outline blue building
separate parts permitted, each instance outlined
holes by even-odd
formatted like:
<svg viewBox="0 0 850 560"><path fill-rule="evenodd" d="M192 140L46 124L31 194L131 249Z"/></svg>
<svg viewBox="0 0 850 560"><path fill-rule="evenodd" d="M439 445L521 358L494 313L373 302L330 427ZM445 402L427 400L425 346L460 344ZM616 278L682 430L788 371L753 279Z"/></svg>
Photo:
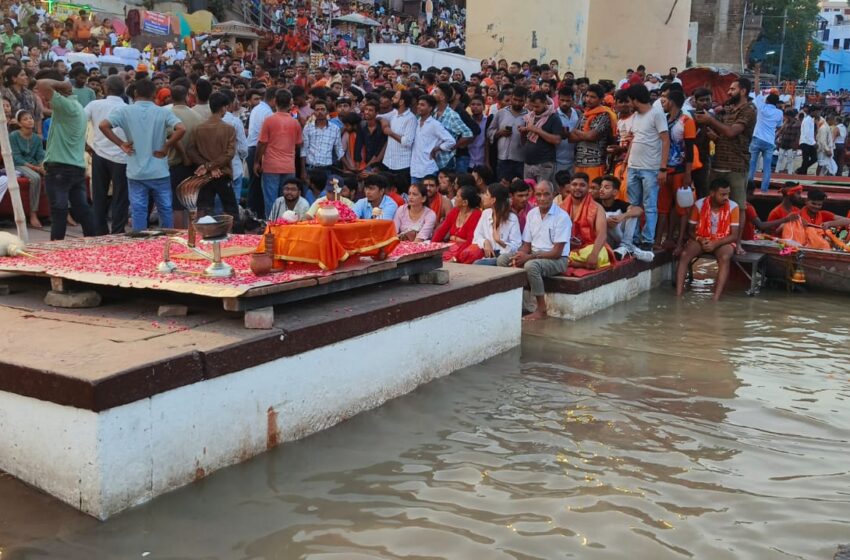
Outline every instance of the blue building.
<svg viewBox="0 0 850 560"><path fill-rule="evenodd" d="M836 91L842 89L850 89L850 51L844 50L839 50L825 49L821 54L818 64L819 77L817 83L817 91L822 92L829 90Z"/></svg>

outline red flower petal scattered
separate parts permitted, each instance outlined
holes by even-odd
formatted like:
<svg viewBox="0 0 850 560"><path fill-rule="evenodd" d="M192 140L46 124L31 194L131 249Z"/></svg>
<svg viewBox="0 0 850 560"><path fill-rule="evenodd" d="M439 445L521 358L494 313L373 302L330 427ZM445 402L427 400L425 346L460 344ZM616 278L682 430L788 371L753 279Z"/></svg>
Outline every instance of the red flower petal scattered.
<svg viewBox="0 0 850 560"><path fill-rule="evenodd" d="M357 215L346 205L339 201L335 200L333 201L326 201L321 204L322 207L335 207L339 214L339 223L351 223L357 221Z"/></svg>
<svg viewBox="0 0 850 560"><path fill-rule="evenodd" d="M130 239L123 237L90 238L73 243L82 248L71 247L69 242L54 242L39 244L35 257L0 257L0 270L29 272L36 272L59 277L69 273L89 273L103 275L110 278L110 283L119 283L132 287L134 278L156 282L152 287L167 290L170 283L229 286L247 289L271 283L283 283L316 276L328 276L359 264L360 258L351 258L334 271L322 271L315 265L303 263L290 263L283 271L260 277L254 275L250 269L251 254L223 258L224 262L234 267L234 276L229 278L213 278L202 275L209 262L205 260L189 260L174 258L178 254L188 253L187 249L173 243L171 247L172 260L182 273L166 274L157 272L156 267L162 260L165 238L141 239ZM392 261L405 256L431 251L447 246L440 243L423 243L401 242L387 260ZM232 235L221 247L257 247L261 236L252 235ZM211 246L201 244L202 249L211 251Z"/></svg>

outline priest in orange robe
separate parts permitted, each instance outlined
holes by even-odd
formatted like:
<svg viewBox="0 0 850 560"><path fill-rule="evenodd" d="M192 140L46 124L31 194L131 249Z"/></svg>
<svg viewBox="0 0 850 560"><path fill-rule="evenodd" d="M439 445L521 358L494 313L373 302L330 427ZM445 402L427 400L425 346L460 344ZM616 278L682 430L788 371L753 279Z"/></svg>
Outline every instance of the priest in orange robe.
<svg viewBox="0 0 850 560"><path fill-rule="evenodd" d="M569 214L573 225L570 257L569 265L576 268L598 269L610 266L612 261L610 253L610 249L607 245L607 223L605 211L589 194L589 184L588 175L582 172L578 172L574 175L570 184L570 193L561 204L561 208Z"/></svg>

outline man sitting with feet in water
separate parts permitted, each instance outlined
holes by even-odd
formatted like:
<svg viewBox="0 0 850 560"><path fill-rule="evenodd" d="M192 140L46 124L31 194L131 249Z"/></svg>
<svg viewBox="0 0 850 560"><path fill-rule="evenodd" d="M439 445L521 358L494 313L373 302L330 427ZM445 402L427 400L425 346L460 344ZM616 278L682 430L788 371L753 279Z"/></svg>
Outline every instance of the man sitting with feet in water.
<svg viewBox="0 0 850 560"><path fill-rule="evenodd" d="M684 285L690 262L704 253L711 253L717 258L718 267L714 295L714 302L719 300L727 280L738 234L740 209L736 203L730 200L731 185L726 177L718 177L710 183L708 196L698 200L691 210L688 231L688 240L681 254L678 265L676 283L676 295L681 296L684 290Z"/></svg>
<svg viewBox="0 0 850 560"><path fill-rule="evenodd" d="M537 300L536 310L523 319L530 321L547 318L547 311L543 278L563 274L567 268L572 226L569 215L554 203L554 189L549 181L541 181L535 187L534 191L538 206L528 212L526 224L522 234L523 244L516 253L502 252L497 259L497 265L505 267L511 266L524 268L527 274L531 293Z"/></svg>

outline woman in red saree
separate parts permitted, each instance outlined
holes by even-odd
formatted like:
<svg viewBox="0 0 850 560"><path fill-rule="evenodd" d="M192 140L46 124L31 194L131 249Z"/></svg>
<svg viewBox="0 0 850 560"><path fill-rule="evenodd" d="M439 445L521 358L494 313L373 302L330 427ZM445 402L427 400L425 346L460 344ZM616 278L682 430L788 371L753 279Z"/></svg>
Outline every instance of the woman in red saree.
<svg viewBox="0 0 850 560"><path fill-rule="evenodd" d="M443 254L443 260L447 261L462 262L469 264L474 260L471 255L466 255L464 252L472 243L475 230L481 215L480 204L480 197L477 190L474 186L464 185L458 192L455 198L455 206L448 214L445 221L438 227L432 239L435 242L448 242L453 244L451 248Z"/></svg>

